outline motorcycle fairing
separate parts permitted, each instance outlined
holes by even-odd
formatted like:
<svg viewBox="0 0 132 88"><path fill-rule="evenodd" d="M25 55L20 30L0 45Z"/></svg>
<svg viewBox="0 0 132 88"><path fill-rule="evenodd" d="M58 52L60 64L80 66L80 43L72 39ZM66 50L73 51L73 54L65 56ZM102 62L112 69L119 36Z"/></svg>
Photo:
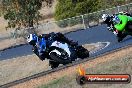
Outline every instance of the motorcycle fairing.
<svg viewBox="0 0 132 88"><path fill-rule="evenodd" d="M70 51L67 43L64 43L64 44L60 42L56 41L52 43L51 46L53 46L63 49L68 53L68 54L70 58L71 52Z"/></svg>
<svg viewBox="0 0 132 88"><path fill-rule="evenodd" d="M114 27L119 31L123 31L124 30L126 25L128 21L128 19L126 15L118 15L119 18L121 22L115 25Z"/></svg>

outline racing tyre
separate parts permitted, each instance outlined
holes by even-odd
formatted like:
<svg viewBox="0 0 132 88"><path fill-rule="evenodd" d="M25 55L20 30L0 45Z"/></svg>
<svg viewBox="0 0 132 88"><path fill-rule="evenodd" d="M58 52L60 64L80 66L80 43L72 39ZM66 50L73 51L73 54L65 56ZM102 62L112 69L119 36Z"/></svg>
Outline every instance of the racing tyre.
<svg viewBox="0 0 132 88"><path fill-rule="evenodd" d="M50 65L52 69L57 68L59 65L59 63L53 61L49 61L49 65Z"/></svg>
<svg viewBox="0 0 132 88"><path fill-rule="evenodd" d="M89 51L87 50L88 51L82 52L81 59L83 59L89 57Z"/></svg>
<svg viewBox="0 0 132 88"><path fill-rule="evenodd" d="M83 47L81 46L80 45L77 49L77 53L79 58L83 59L89 57L89 51Z"/></svg>
<svg viewBox="0 0 132 88"><path fill-rule="evenodd" d="M123 39L124 38L118 38L118 42L121 42Z"/></svg>
<svg viewBox="0 0 132 88"><path fill-rule="evenodd" d="M126 34L122 34L120 37L117 37L119 43L120 42L127 36Z"/></svg>

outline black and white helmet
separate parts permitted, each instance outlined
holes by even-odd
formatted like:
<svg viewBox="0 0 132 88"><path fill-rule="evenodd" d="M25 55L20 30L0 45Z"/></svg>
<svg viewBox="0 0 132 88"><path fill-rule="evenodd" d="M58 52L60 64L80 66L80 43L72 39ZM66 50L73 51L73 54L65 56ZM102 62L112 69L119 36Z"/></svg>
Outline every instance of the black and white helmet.
<svg viewBox="0 0 132 88"><path fill-rule="evenodd" d="M31 45L35 45L38 39L38 36L35 34L29 34L27 38L27 42Z"/></svg>
<svg viewBox="0 0 132 88"><path fill-rule="evenodd" d="M102 20L105 21L110 17L108 14L103 14L102 16Z"/></svg>

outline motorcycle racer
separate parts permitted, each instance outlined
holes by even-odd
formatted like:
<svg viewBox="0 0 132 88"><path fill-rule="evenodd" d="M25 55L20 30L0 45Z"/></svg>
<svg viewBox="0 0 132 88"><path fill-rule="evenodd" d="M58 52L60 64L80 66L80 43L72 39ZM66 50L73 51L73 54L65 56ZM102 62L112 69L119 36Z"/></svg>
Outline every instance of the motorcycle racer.
<svg viewBox="0 0 132 88"><path fill-rule="evenodd" d="M47 40L46 42L45 38L41 38L39 37L35 34L29 34L27 38L27 42L31 45L33 45L32 51L42 60L43 60L42 56L43 56L42 52L46 49L46 44Z"/></svg>
<svg viewBox="0 0 132 88"><path fill-rule="evenodd" d="M119 15L115 15L112 21L113 21L114 25L114 26L117 30L121 32L122 31L124 31L126 26L128 22L132 22L132 17L124 15L120 15L119 13Z"/></svg>
<svg viewBox="0 0 132 88"><path fill-rule="evenodd" d="M123 38L125 38L126 36L130 34L128 33L129 31L132 31L132 29L131 28L130 29L128 23L132 23L132 17L126 15L121 15L120 13L119 15L115 15L113 19L114 28L117 30L118 33L117 36L118 36L118 41L120 42L121 41L123 40ZM127 31L128 31L128 32Z"/></svg>
<svg viewBox="0 0 132 88"><path fill-rule="evenodd" d="M104 23L107 24L107 27L109 31L111 27L114 26L113 22L113 18L118 15L121 15L132 16L132 15L127 12L123 11L120 12L116 14L111 15L107 14L103 14L102 17Z"/></svg>
<svg viewBox="0 0 132 88"><path fill-rule="evenodd" d="M120 14L116 14L112 15L113 16L103 14L102 19L103 17L103 21L107 24L108 27L107 28L115 34L118 38L118 42L122 41L124 37L125 38L128 34L126 33L126 29L128 31L132 31L132 29L128 27L128 23L131 24L132 24L132 17L128 16L129 15L125 15L122 13L118 13Z"/></svg>

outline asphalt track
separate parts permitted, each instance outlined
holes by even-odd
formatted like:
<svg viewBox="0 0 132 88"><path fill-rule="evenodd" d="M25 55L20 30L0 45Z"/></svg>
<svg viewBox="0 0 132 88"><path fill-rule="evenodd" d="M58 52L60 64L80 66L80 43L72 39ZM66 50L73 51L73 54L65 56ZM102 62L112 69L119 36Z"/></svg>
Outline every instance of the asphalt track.
<svg viewBox="0 0 132 88"><path fill-rule="evenodd" d="M106 52L111 51L118 48L131 44L132 44L132 38L131 36L127 36L122 42L118 43L116 37L113 35L115 34L113 34L106 29L106 25L102 25L94 27L84 30L80 30L75 32L71 32L65 35L69 38L73 40L78 41L78 43L82 45L83 44L89 43L104 42L110 42L110 45L104 49L99 52L97 52L91 55L90 57L98 55L98 54L102 54ZM8 49L4 51L0 51L0 60L5 60L14 58L20 56L28 55L33 54L31 50L31 46L29 45L22 45L24 46L20 46L15 48Z"/></svg>

